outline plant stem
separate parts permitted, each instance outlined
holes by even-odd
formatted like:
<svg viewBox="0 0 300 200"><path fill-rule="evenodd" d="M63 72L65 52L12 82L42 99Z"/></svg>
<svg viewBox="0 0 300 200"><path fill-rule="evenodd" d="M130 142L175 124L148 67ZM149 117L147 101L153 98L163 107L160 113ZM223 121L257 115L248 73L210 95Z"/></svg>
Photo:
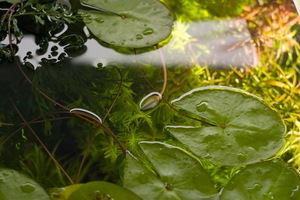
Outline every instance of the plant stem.
<svg viewBox="0 0 300 200"><path fill-rule="evenodd" d="M13 106L25 124L30 131L38 141L43 148L45 150L48 155L53 161L60 169L65 175L71 183L72 184L74 184L73 180L71 178L68 174L64 169L54 157L42 141L32 128L21 113L14 103L12 99L10 98L11 103L12 101Z"/></svg>
<svg viewBox="0 0 300 200"><path fill-rule="evenodd" d="M163 84L162 88L160 92L161 96L163 96L163 94L166 88L167 82L167 69L164 57L163 56L162 52L158 45L156 45L157 48L160 56L163 70Z"/></svg>

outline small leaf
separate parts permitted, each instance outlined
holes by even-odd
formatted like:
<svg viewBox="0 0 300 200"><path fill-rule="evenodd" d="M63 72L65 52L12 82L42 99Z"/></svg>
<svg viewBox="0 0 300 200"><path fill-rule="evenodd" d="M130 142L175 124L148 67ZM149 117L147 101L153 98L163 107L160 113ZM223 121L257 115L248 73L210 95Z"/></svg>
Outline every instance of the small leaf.
<svg viewBox="0 0 300 200"><path fill-rule="evenodd" d="M220 197L221 200L246 199L283 200L289 200L294 197L296 191L298 192L300 184L299 178L296 172L284 166L281 162L271 161L249 165L244 169L238 172L229 182L222 191Z"/></svg>
<svg viewBox="0 0 300 200"><path fill-rule="evenodd" d="M173 22L173 17L169 10L160 2L156 0L122 0L121 2L118 0L84 0L83 3L98 8L118 14L118 15L103 13L104 12L86 11L83 10L79 12L84 15L84 21L89 29L96 37L105 42L112 45L117 46L133 48L140 48L155 45L168 37L171 33Z"/></svg>
<svg viewBox="0 0 300 200"><path fill-rule="evenodd" d="M69 196L68 200L85 200L104 199L125 200L142 200L132 192L117 185L108 182L100 181L95 181L93 182L89 182L83 185Z"/></svg>
<svg viewBox="0 0 300 200"><path fill-rule="evenodd" d="M183 95L172 102L176 106L195 114L205 121L216 126L195 127L171 126L167 127L171 134L188 147L197 155L213 162L225 165L242 165L254 163L271 157L280 149L283 143L283 136L285 133L285 126L282 120L274 110L273 110L261 99L244 91L228 87L214 86L210 87L205 87L193 90Z"/></svg>
<svg viewBox="0 0 300 200"><path fill-rule="evenodd" d="M145 166L129 153L126 158L126 163L124 171L124 186L137 194L145 200L160 200L179 199L184 200L195 199L200 200L204 199L208 200L213 199L217 199L218 195L208 174L199 163L199 161L179 148L158 142L140 142L139 144L147 157L153 166L152 171Z"/></svg>
<svg viewBox="0 0 300 200"><path fill-rule="evenodd" d="M0 168L0 199L3 200L50 200L50 198L42 187L37 184L36 182L22 174L18 172L11 169Z"/></svg>

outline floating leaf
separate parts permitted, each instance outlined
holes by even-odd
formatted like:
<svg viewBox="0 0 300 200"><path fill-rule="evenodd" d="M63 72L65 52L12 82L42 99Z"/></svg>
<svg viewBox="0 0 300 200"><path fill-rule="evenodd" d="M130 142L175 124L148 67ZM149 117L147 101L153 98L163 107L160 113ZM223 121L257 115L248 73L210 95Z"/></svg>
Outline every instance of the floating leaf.
<svg viewBox="0 0 300 200"><path fill-rule="evenodd" d="M283 136L285 133L285 126L282 120L274 110L273 110L261 99L244 91L228 87L214 86L210 87L205 87L193 90L172 102L174 105L197 115L205 121L216 126L198 127L179 127L173 126L167 127L171 134L184 144L188 146L192 152L204 158L213 162L225 165L242 165L254 163L271 157L280 149L283 143Z"/></svg>
<svg viewBox="0 0 300 200"><path fill-rule="evenodd" d="M288 168L281 163L277 161L268 161L249 165L235 175L233 177L225 187L222 191L220 197L221 200L245 199L249 199L280 200L290 200L299 190L300 183L299 178L296 172Z"/></svg>
<svg viewBox="0 0 300 200"><path fill-rule="evenodd" d="M151 163L154 170L150 170L129 153L126 158L126 163L124 171L124 186L137 194L145 200L161 199L162 200L177 199L186 200L193 199L201 200L203 199L208 200L217 199L218 195L208 174L199 163L199 161L179 148L158 142L139 142L140 146Z"/></svg>
<svg viewBox="0 0 300 200"><path fill-rule="evenodd" d="M142 200L132 192L117 185L108 182L100 181L92 181L94 182L89 182L83 185L77 190L71 194L68 200L87 200L104 199L125 200Z"/></svg>
<svg viewBox="0 0 300 200"><path fill-rule="evenodd" d="M0 168L0 199L3 200L50 200L50 198L42 187L37 184L36 182L22 174L18 172L11 169Z"/></svg>
<svg viewBox="0 0 300 200"><path fill-rule="evenodd" d="M71 185L61 188L54 188L49 190L50 196L51 196L51 200L67 200L72 193L80 188L83 184L73 184L75 185Z"/></svg>
<svg viewBox="0 0 300 200"><path fill-rule="evenodd" d="M135 48L140 48L154 45L167 38L171 33L173 22L173 17L169 10L160 2L156 0L122 0L121 2L118 0L85 0L82 2L88 5L118 14L118 15L103 13L104 12L86 11L83 10L79 12L84 15L84 21L91 32L102 41L117 46Z"/></svg>

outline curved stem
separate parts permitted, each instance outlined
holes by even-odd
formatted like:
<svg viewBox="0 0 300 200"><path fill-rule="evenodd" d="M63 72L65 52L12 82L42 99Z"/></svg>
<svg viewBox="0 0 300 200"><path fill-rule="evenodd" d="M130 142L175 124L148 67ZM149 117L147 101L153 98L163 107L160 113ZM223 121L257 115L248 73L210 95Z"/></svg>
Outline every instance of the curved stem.
<svg viewBox="0 0 300 200"><path fill-rule="evenodd" d="M210 123L203 120L192 117L186 114L181 112L178 110L172 105L162 96L162 100L172 109L181 115L182 115L189 118L200 122L210 126L217 126L214 124ZM160 94L165 91L166 84L167 78L166 67L162 53L160 52L161 59L162 61L162 65L164 73L164 80L163 87L160 93ZM141 74L144 79L148 84L154 91L158 91L157 90L147 78L143 72L139 63L137 62L136 62L138 67ZM136 51L134 48L134 52L136 56Z"/></svg>
<svg viewBox="0 0 300 200"><path fill-rule="evenodd" d="M157 44L156 46L157 48L159 53L162 65L163 71L163 84L162 88L160 92L161 96L163 96L163 94L166 88L167 82L167 69L164 57L161 50Z"/></svg>

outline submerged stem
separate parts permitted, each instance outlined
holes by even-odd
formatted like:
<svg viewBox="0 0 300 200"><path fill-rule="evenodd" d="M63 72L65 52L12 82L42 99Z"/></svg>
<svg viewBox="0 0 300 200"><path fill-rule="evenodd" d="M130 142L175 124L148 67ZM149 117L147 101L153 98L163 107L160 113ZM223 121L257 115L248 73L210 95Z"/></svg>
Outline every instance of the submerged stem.
<svg viewBox="0 0 300 200"><path fill-rule="evenodd" d="M26 120L17 107L11 98L10 99L10 100L14 108L27 127L34 136L38 141L43 148L51 159L52 159L56 166L58 166L60 170L64 173L67 178L71 183L72 184L74 184L74 182L69 175L59 163L54 157L51 152L50 152L46 146L42 141L40 138L35 132L30 125Z"/></svg>

